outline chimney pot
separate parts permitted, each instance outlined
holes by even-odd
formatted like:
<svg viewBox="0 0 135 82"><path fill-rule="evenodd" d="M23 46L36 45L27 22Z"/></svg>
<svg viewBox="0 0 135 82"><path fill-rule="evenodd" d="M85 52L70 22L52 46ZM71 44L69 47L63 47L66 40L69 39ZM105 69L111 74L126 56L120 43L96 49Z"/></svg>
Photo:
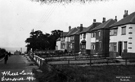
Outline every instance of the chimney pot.
<svg viewBox="0 0 135 82"><path fill-rule="evenodd" d="M83 24L80 24L80 33L83 29Z"/></svg>
<svg viewBox="0 0 135 82"><path fill-rule="evenodd" d="M93 23L97 22L96 21L96 19L93 19Z"/></svg>
<svg viewBox="0 0 135 82"><path fill-rule="evenodd" d="M80 24L80 27L83 27L83 24Z"/></svg>
<svg viewBox="0 0 135 82"><path fill-rule="evenodd" d="M115 16L115 20L117 23L117 16Z"/></svg>
<svg viewBox="0 0 135 82"><path fill-rule="evenodd" d="M103 19L102 23L103 23L107 20L106 19L104 16Z"/></svg>
<svg viewBox="0 0 135 82"><path fill-rule="evenodd" d="M125 10L124 13L123 17L124 19L127 15L128 17L128 10Z"/></svg>
<svg viewBox="0 0 135 82"><path fill-rule="evenodd" d="M69 32L71 30L71 26L69 26Z"/></svg>

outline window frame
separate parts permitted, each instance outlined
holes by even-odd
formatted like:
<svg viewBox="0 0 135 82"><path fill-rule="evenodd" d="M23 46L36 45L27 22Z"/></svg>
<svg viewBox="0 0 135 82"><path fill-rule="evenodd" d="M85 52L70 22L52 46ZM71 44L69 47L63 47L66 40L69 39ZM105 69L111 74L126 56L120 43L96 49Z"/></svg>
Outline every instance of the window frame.
<svg viewBox="0 0 135 82"><path fill-rule="evenodd" d="M117 36L118 32L118 28L114 28L110 29L110 36Z"/></svg>
<svg viewBox="0 0 135 82"><path fill-rule="evenodd" d="M126 35L126 26L122 26L124 27L121 27L121 35Z"/></svg>

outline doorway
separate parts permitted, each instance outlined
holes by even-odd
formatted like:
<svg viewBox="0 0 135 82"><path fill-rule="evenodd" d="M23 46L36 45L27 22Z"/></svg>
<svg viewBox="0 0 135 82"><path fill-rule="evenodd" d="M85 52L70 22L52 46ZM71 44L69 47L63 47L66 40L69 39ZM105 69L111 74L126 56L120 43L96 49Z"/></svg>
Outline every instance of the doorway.
<svg viewBox="0 0 135 82"><path fill-rule="evenodd" d="M120 57L122 54L122 41L119 41L118 44L118 51Z"/></svg>

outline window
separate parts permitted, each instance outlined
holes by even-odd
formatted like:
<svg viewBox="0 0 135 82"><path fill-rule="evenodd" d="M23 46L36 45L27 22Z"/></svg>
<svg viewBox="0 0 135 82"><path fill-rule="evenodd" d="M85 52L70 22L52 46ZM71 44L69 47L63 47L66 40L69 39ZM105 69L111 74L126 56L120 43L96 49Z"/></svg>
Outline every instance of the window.
<svg viewBox="0 0 135 82"><path fill-rule="evenodd" d="M84 50L86 46L84 45L82 45L82 47Z"/></svg>
<svg viewBox="0 0 135 82"><path fill-rule="evenodd" d="M71 40L74 40L74 36L71 36Z"/></svg>
<svg viewBox="0 0 135 82"><path fill-rule="evenodd" d="M82 34L80 34L80 39L82 39Z"/></svg>
<svg viewBox="0 0 135 82"><path fill-rule="evenodd" d="M132 27L129 27L129 29L132 29Z"/></svg>
<svg viewBox="0 0 135 82"><path fill-rule="evenodd" d="M110 47L109 50L110 51L116 52L117 50L117 43L116 42L114 43L110 43L109 46Z"/></svg>
<svg viewBox="0 0 135 82"><path fill-rule="evenodd" d="M91 37L93 37L93 33L91 33Z"/></svg>
<svg viewBox="0 0 135 82"><path fill-rule="evenodd" d="M97 31L95 33L97 39L99 36L99 31Z"/></svg>
<svg viewBox="0 0 135 82"><path fill-rule="evenodd" d="M132 37L129 37L129 39L132 39Z"/></svg>
<svg viewBox="0 0 135 82"><path fill-rule="evenodd" d="M124 49L127 50L127 41L125 41L124 44Z"/></svg>
<svg viewBox="0 0 135 82"><path fill-rule="evenodd" d="M114 31L114 35L117 35L117 28L115 28Z"/></svg>
<svg viewBox="0 0 135 82"><path fill-rule="evenodd" d="M114 28L110 30L110 35L112 36L116 36L117 34L117 28Z"/></svg>
<svg viewBox="0 0 135 82"><path fill-rule="evenodd" d="M132 42L129 42L129 44L132 44Z"/></svg>
<svg viewBox="0 0 135 82"><path fill-rule="evenodd" d="M129 34L132 34L132 32L129 32Z"/></svg>
<svg viewBox="0 0 135 82"><path fill-rule="evenodd" d="M91 37L94 38L95 37L95 33L91 33Z"/></svg>
<svg viewBox="0 0 135 82"><path fill-rule="evenodd" d="M132 49L132 47L128 47L128 49Z"/></svg>
<svg viewBox="0 0 135 82"><path fill-rule="evenodd" d="M125 35L126 33L126 26L122 27L122 35Z"/></svg>
<svg viewBox="0 0 135 82"><path fill-rule="evenodd" d="M100 37L101 33L99 30L99 35Z"/></svg>
<svg viewBox="0 0 135 82"><path fill-rule="evenodd" d="M91 49L95 50L95 43L92 43L91 45Z"/></svg>
<svg viewBox="0 0 135 82"><path fill-rule="evenodd" d="M84 40L86 37L86 33L84 33L83 36Z"/></svg>

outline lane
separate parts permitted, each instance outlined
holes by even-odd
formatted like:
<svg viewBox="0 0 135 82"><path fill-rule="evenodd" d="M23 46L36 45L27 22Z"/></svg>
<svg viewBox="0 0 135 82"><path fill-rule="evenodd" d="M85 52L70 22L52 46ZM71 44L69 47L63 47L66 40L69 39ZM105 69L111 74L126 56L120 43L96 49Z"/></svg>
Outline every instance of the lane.
<svg viewBox="0 0 135 82"><path fill-rule="evenodd" d="M36 82L35 78L33 77L32 68L36 68L36 66L30 66L30 63L32 62L28 61L28 60L25 56L19 55L14 55L10 57L9 58L7 64L4 64L4 61L1 61L0 64L0 82Z"/></svg>

